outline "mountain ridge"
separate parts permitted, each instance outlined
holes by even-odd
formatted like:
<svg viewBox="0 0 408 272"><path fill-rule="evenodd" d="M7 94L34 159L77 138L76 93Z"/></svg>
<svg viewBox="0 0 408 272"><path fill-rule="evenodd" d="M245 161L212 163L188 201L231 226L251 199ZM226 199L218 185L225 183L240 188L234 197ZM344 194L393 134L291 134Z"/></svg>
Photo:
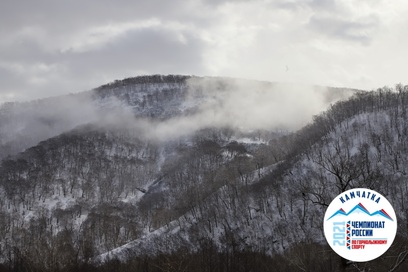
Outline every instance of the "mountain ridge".
<svg viewBox="0 0 408 272"><path fill-rule="evenodd" d="M279 96L276 88L269 94L262 84L252 88L217 80L199 79L187 88L183 86L173 92L175 97L160 95L160 90L170 90L173 86L157 89L155 85L147 91L158 94L146 99L145 112L142 107L143 97L135 96L134 104L127 108L125 95L110 102L105 95L99 105L110 114L97 116L97 121L82 118L83 123L0 160L0 218L3 223L0 229L0 250L5 257L0 261L6 263L11 260L47 271L62 271L73 263L93 263L103 266L117 259L123 264L144 256L157 256L179 252L200 252L210 247L221 254L259 253L269 257L286 256L287 260L297 256L289 267L308 268L303 261L311 258L295 255L308 251L292 252L301 245L324 244L321 222L324 209L336 193L358 186L376 189L389 199L397 212L398 222L404 222L404 178L407 174L402 167L408 160L406 145L408 88L399 86L394 90L385 88L374 92L358 92L347 100L338 101L298 131L281 133L274 127L260 129L266 125L276 123L260 122L258 129L238 128L233 121L251 113L239 114L244 101L253 106L256 97L267 101L250 121L260 117L274 119L263 110L270 104L281 110L271 99ZM104 87L107 93L121 92L122 83L114 83L114 88ZM212 111L221 116L229 112L231 117L222 123ZM240 97L250 89L257 95ZM329 255L324 255L323 260L330 263ZM131 93L137 88L126 85ZM157 132L161 132L161 137L152 137ZM282 95L291 102L293 97ZM154 110L147 115L149 106ZM398 226L403 233L406 227ZM237 89L238 95L230 92Z"/></svg>
<svg viewBox="0 0 408 272"><path fill-rule="evenodd" d="M183 115L196 113L200 106L209 101L203 100L202 87L213 90L210 98L221 102L223 98L218 96L227 92L221 91L217 95L216 91L236 88L240 84L238 79L226 78L209 78L190 76L160 75L142 76L115 81L101 86L89 91L57 97L46 98L32 102L10 103L0 106L0 158L20 152L26 148L34 145L40 141L69 130L79 125L98 121L111 117L110 111L120 109L118 113L132 115L149 119L167 119ZM326 97L326 105L333 101L349 95L354 90L346 89L339 89L336 95L331 94ZM241 80L247 84L254 82L260 86L255 88L272 88L277 83ZM331 92L324 91L320 88L323 96Z"/></svg>
<svg viewBox="0 0 408 272"><path fill-rule="evenodd" d="M376 215L380 215L392 221L394 221L388 214L385 210L381 209L382 210L378 210L372 213L371 213L360 203L355 206L348 212L346 213L342 208L337 211L331 216L326 220L328 220L334 217L334 216L341 215L347 216L351 214L355 211L361 211L366 214L370 216Z"/></svg>

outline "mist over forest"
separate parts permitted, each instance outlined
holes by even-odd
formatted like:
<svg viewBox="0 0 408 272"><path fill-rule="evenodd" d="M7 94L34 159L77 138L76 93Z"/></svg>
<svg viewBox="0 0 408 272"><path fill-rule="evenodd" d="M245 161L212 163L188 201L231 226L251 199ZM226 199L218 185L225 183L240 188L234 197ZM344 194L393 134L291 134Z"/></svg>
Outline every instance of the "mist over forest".
<svg viewBox="0 0 408 272"><path fill-rule="evenodd" d="M7 103L0 106L0 271L166 271L249 271L255 267L265 271L358 271L375 268L380 271L405 271L407 226L406 197L408 190L404 165L408 164L407 133L408 87L399 84L392 88L384 87L374 91L266 82L227 78L168 75L130 77L103 85L90 91L26 102ZM326 207L337 194L359 186L381 192L393 205L399 222L397 237L393 245L382 257L367 263L346 263L330 249L324 238L322 221Z"/></svg>

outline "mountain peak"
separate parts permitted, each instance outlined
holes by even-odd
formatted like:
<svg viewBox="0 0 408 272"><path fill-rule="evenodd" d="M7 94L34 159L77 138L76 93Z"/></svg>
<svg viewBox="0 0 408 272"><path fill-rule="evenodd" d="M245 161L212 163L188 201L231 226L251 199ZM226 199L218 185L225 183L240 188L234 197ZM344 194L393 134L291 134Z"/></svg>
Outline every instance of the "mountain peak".
<svg viewBox="0 0 408 272"><path fill-rule="evenodd" d="M354 213L361 213L361 212L371 217L372 216L379 215L384 217L392 221L394 221L393 220L384 209L379 210L372 213L371 213L366 209L362 203L358 203L357 205L352 208L349 212L346 212L341 208L337 211L331 216L326 220L329 220L336 216L348 216Z"/></svg>

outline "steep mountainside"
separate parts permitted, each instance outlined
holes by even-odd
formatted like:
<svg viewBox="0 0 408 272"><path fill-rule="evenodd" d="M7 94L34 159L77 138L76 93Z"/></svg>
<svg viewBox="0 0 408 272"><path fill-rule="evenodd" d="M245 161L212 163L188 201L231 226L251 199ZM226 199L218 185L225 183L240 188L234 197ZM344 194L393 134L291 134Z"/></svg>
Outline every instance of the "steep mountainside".
<svg viewBox="0 0 408 272"><path fill-rule="evenodd" d="M73 269L80 263L102 264L118 258L124 263L143 256L155 256L180 252L201 252L210 248L227 256L245 252L260 253L270 257L288 253L289 267L310 271L312 263L301 245L325 244L322 232L322 219L326 206L337 193L353 187L366 187L379 191L391 201L398 216L400 238L406 234L406 178L408 124L407 119L408 88L398 85L395 91L385 88L372 92L354 92L350 90L308 87L308 95L313 96L314 110L328 109L314 118L313 122L294 132L282 126L282 122L291 123L290 114L300 119L305 112L294 99L304 94L287 95L295 88L287 85L229 79L176 76L149 76L117 81L88 92L28 103L3 105L0 109L1 161L0 174L0 261L23 271L55 271ZM275 99L288 98L285 104L299 107L279 115L274 109L284 110ZM387 258L393 262L401 251L394 247ZM351 98L329 105L353 93ZM330 255L321 256L326 262Z"/></svg>
<svg viewBox="0 0 408 272"><path fill-rule="evenodd" d="M274 255L283 252L294 245L320 243L325 243L322 227L322 223L325 209L334 197L345 190L362 187L377 190L389 199L394 207L398 218L398 234L402 240L408 235L406 222L408 215L406 206L408 191L406 165L408 165L408 115L407 111L408 87L397 86L398 92L385 89L369 93L359 93L346 102L339 102L323 114L315 118L315 122L294 134L269 142L269 147L286 142L286 153L281 161L264 168L259 172L255 171L244 174L239 172L215 192L180 217L160 229L98 257L97 262L113 259L127 260L131 257L184 248L199 250L203 241L212 241L221 251L236 250L250 250ZM382 264L380 271L389 271L406 252L398 242L383 259L392 259L390 264ZM304 257L292 261L301 269L308 270ZM253 164L260 158L253 157ZM379 267L377 262L371 267ZM289 143L284 138L290 138Z"/></svg>

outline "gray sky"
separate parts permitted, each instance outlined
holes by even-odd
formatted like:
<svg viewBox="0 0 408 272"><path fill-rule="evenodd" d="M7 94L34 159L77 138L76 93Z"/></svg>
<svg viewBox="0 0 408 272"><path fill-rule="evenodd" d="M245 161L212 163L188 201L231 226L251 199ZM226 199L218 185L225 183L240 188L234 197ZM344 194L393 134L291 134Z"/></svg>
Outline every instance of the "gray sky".
<svg viewBox="0 0 408 272"><path fill-rule="evenodd" d="M204 76L224 76L282 82L307 83L329 86L369 89L400 83L407 84L406 64L408 60L408 35L408 2L404 0L304 0L276 1L253 0L241 1L213 0L208 1L188 0L111 1L103 0L80 1L44 0L1 0L0 8L0 102L28 100L87 90L116 79L147 74L184 74Z"/></svg>

